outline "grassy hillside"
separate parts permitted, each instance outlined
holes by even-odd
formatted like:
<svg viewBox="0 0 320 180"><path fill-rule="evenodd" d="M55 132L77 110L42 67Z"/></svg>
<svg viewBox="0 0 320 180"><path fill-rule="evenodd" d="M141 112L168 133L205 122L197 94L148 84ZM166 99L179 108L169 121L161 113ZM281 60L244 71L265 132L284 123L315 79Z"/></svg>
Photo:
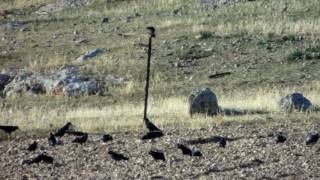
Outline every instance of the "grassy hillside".
<svg viewBox="0 0 320 180"><path fill-rule="evenodd" d="M62 97L22 97L4 100L6 105L1 109L0 122L25 123L26 129L49 128L49 123L56 125L70 119L86 130L93 131L112 128L139 127L142 114L142 103L146 62L146 52L140 44L147 44L146 26L154 25L158 35L154 41L152 63L151 92L153 99L152 109L149 115L164 126L173 124L191 126L190 124L198 124L201 117L191 120L188 116L186 99L192 88L200 86L209 86L217 95L222 107L267 111L267 114L251 114L239 117L218 117L203 121L198 125L228 120L250 120L257 117L265 119L269 117L278 118L286 116L278 111L276 102L286 93L298 90L305 94L311 101L319 104L320 50L319 36L320 30L320 2L316 0L303 1L299 0L290 0L270 1L262 0L243 2L214 9L204 9L198 1L190 0L117 0L111 1L97 0L89 6L61 11L56 13L39 15L35 12L42 6L53 1L47 0L19 0L11 1L7 0L0 3L2 9L12 12L11 17L0 19L0 24L5 24L13 20L26 22L26 29L0 30L0 69L11 67L29 69L33 71L45 73L67 65L81 66L85 74L107 75L112 74L128 77L130 81L124 87L109 87L107 95L103 97L85 97L78 99L66 99ZM99 47L108 49L107 53L82 64L75 60L87 51ZM214 73L231 72L231 75L215 79L208 77ZM109 17L109 23L101 23L104 17ZM41 122L49 122L45 128ZM88 40L84 43L77 43L82 40Z"/></svg>

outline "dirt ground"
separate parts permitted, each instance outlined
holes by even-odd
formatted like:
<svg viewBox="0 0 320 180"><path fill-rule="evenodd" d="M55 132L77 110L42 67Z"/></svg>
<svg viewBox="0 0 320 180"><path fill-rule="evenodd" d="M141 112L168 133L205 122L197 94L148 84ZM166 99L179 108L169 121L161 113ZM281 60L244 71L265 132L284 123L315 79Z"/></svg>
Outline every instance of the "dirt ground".
<svg viewBox="0 0 320 180"><path fill-rule="evenodd" d="M126 132L112 133L114 140L110 142L104 143L100 140L101 134L90 134L87 142L83 145L71 143L73 136L67 135L62 138L63 144L53 147L48 146L47 137L14 135L8 141L3 139L0 143L0 179L320 179L320 142L308 146L304 144L308 133L317 131L320 126L319 119L311 120L292 120L284 122L277 122L257 121L250 123L243 123L233 122L201 129L165 129L165 136L154 141L143 141L139 139L145 132ZM194 142L188 146L199 149L204 156L200 157L183 156L180 150L176 148L176 142ZM55 158L53 164L43 163L28 165L21 162L34 156L43 151ZM151 147L165 151L166 162L155 161L148 154ZM130 159L127 161L113 161L107 151L112 150L122 153ZM219 147L215 141L209 141L216 136L223 136L228 138L226 148ZM275 143L274 134L281 131L288 137L286 142L279 144ZM25 149L35 140L38 141L40 147L34 152L30 152ZM208 142L203 143L197 142L198 138L207 139Z"/></svg>

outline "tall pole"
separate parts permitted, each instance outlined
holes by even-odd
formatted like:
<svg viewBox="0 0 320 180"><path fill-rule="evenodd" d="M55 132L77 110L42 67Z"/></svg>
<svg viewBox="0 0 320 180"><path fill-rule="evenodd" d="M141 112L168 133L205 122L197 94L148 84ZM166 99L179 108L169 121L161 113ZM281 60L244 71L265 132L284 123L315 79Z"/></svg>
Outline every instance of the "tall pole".
<svg viewBox="0 0 320 180"><path fill-rule="evenodd" d="M155 37L155 29L152 27L149 27L147 28L148 32L149 36L150 34L148 48L148 53L147 68L146 81L145 90L145 94L144 111L144 121L147 117L147 113L148 97L149 84L150 70L150 66L151 56L152 42L152 38Z"/></svg>

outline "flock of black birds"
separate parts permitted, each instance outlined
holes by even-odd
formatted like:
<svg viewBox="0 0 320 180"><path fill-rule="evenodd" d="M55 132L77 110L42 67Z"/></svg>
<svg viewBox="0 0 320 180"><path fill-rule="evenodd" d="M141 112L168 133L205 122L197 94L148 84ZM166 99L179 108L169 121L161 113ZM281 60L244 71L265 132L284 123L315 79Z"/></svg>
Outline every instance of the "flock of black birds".
<svg viewBox="0 0 320 180"><path fill-rule="evenodd" d="M82 144L86 142L88 138L88 133L78 131L74 131L71 127L73 125L69 122L62 127L57 129L49 134L48 141L49 146L62 145L61 136L62 138L65 134L74 135L76 136L72 143ZM148 132L140 138L143 140L152 140L164 136L163 131L156 126L147 118L144 119L144 124L148 131ZM45 152L40 154L33 158L23 161L23 164L30 164L43 162L46 163L53 163L54 158L48 155ZM188 147L186 143L177 143L176 147L181 150L182 154L190 156L196 156L200 157L203 154L197 149ZM162 161L166 160L164 152L160 150L156 149L151 149L148 154L153 157L154 160L158 161L158 160ZM108 153L113 160L117 161L126 160L130 159L124 155L109 149ZM319 139L319 134L318 133L314 134L309 134L305 143L307 145L312 145L316 143ZM283 143L288 139L282 132L275 134L275 143ZM7 133L10 134L20 128L17 126L0 126L0 129ZM218 136L220 137L214 141L219 143L219 147L226 147L227 142L227 138L222 137ZM109 134L103 134L100 141L105 142L112 141L113 137ZM37 141L35 141L27 147L27 151L35 151L38 147ZM204 140L198 140L200 142Z"/></svg>
<svg viewBox="0 0 320 180"><path fill-rule="evenodd" d="M61 139L65 134L72 135L76 136L72 143L77 143L82 144L86 142L88 138L88 133L78 131L74 131L72 127L72 123L69 122L62 127L57 129L49 134L48 141L49 146L63 145ZM156 126L148 119L148 118L144 119L144 124L148 131L146 134L141 137L141 140L152 140L164 136L163 131ZM46 163L53 163L54 158L48 155L45 152L40 154L33 158L23 161L23 164L30 164L43 162ZM180 149L183 155L194 156L202 156L202 154L199 150L195 149L191 149L185 144L177 143L177 148ZM151 149L148 154L153 157L153 159L157 161L159 160L164 161L166 160L164 152L160 150L156 149ZM114 151L110 150L109 149L108 153L113 160L117 161L126 160L130 159L124 155ZM13 132L19 128L16 126L0 126L0 129L4 131L10 135ZM36 151L38 147L37 141L35 141L27 147L27 151ZM105 142L112 141L113 137L109 134L103 134L100 141ZM224 147L226 143L225 139L221 139L224 145L221 147Z"/></svg>

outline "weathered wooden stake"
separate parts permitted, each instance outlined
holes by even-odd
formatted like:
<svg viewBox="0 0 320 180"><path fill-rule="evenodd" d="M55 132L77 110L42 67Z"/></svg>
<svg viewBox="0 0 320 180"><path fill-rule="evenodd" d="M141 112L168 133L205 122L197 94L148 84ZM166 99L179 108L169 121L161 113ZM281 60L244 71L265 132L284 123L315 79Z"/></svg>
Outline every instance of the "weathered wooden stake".
<svg viewBox="0 0 320 180"><path fill-rule="evenodd" d="M150 70L150 64L151 56L152 42L152 38L156 37L155 36L155 28L153 27L147 27L148 33L150 35L149 40L148 48L148 52L147 69L146 79L145 92L145 96L144 113L144 121L147 117L147 113L148 97L149 82Z"/></svg>

